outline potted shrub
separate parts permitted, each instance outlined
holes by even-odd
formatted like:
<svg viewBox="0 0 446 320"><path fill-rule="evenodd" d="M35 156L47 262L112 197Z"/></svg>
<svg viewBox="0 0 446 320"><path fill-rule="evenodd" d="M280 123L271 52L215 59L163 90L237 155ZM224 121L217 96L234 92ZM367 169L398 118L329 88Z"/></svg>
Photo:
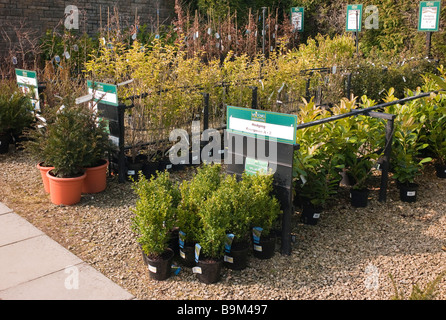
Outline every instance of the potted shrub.
<svg viewBox="0 0 446 320"><path fill-rule="evenodd" d="M238 182L235 175L226 177L220 187L225 190L229 198L229 218L230 216L228 231L225 247L224 263L226 267L235 270L241 270L247 267L249 252L250 228L252 223L253 209L253 203L254 190L251 182L248 177L244 174L241 181Z"/></svg>
<svg viewBox="0 0 446 320"><path fill-rule="evenodd" d="M378 139L384 140L382 126L383 122L378 119L366 116L361 115L346 119L348 131L348 139L346 139L344 157L345 155L345 170L351 187L350 192L351 204L355 207L367 207L369 191L367 184L369 178L372 174L374 165L381 154L376 150L383 145L384 141L379 141Z"/></svg>
<svg viewBox="0 0 446 320"><path fill-rule="evenodd" d="M28 95L23 94L17 86L17 84L10 81L8 82L4 81L0 87L0 153L7 153L13 136L17 137L21 135L23 129L31 125L34 118L33 107Z"/></svg>
<svg viewBox="0 0 446 320"><path fill-rule="evenodd" d="M198 242L195 247L195 257L197 265L193 270L197 274L197 278L202 282L208 284L218 282L220 278L223 261L225 243L230 220L231 204L231 196L222 186L215 191L203 203L198 212L202 225L202 227L198 235ZM230 175L225 178L225 180L233 178ZM224 181L222 184L226 184Z"/></svg>
<svg viewBox="0 0 446 320"><path fill-rule="evenodd" d="M148 180L141 172L139 178L132 186L138 197L136 205L132 210L135 215L132 220L132 229L138 236L137 240L141 248L144 262L148 265L150 278L157 280L165 280L171 275L171 265L174 254L173 250L169 247L170 235L174 224L176 209L179 199L179 193L177 187L170 179L169 173L167 172L159 172Z"/></svg>
<svg viewBox="0 0 446 320"><path fill-rule="evenodd" d="M276 236L274 232L274 227L281 212L279 201L272 195L273 187L273 174L262 174L258 173L254 175L250 175L244 174L242 182L250 191L250 201L249 199L251 213L253 242L253 252L254 256L260 259L269 259L274 255L275 251Z"/></svg>
<svg viewBox="0 0 446 320"><path fill-rule="evenodd" d="M420 151L429 145L420 143L422 123L420 121L421 116L420 109L413 103L405 105L395 105L392 112L397 115L395 123L395 128L394 139L392 148L391 167L393 174L393 178L397 180L398 185L400 189L400 199L405 202L415 202L416 200L418 185L415 181L416 176L420 174L424 163L429 162L433 159L429 157L419 160Z"/></svg>
<svg viewBox="0 0 446 320"><path fill-rule="evenodd" d="M198 213L200 209L211 194L217 190L221 182L222 176L221 167L218 163L213 165L207 165L197 168L197 172L190 181L184 180L180 186L181 199L178 208L176 225L179 229L179 237L180 259L184 265L191 267L195 265L194 250L195 244L198 240L199 235L203 227L201 219Z"/></svg>
<svg viewBox="0 0 446 320"><path fill-rule="evenodd" d="M89 151L84 160L85 164L86 177L83 184L82 193L98 193L104 191L106 187L107 170L109 162L106 158L106 154L110 147L110 144L107 131L106 123L98 118L98 115L91 109L85 123L89 130L89 134L86 142L89 147Z"/></svg>
<svg viewBox="0 0 446 320"><path fill-rule="evenodd" d="M71 205L80 201L81 197L83 181L86 176L84 168L87 164L86 160L90 151L89 137L91 128L88 125L88 120L91 115L91 110L82 106L72 104L63 108L58 112L54 121L47 124L45 136L46 138L46 144L44 152L45 156L45 163L49 163L55 168L47 172L51 197L51 201L55 204Z"/></svg>

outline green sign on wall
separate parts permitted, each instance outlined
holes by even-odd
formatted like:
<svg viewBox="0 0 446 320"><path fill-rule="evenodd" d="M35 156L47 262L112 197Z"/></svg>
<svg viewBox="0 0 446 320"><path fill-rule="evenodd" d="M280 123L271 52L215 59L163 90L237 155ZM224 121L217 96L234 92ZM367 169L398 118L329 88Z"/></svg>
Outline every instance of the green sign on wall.
<svg viewBox="0 0 446 320"><path fill-rule="evenodd" d="M304 8L302 7L292 7L291 10L291 23L293 27L293 30L300 31L298 32L303 32L304 30Z"/></svg>
<svg viewBox="0 0 446 320"><path fill-rule="evenodd" d="M296 138L297 116L295 115L285 114L252 109L229 106L227 108L227 131L257 138L258 137L283 143L291 144L295 144Z"/></svg>
<svg viewBox="0 0 446 320"><path fill-rule="evenodd" d="M355 32L359 32L361 31L362 19L362 11L363 5L361 4L353 4L351 5L347 5L346 29L346 31Z"/></svg>
<svg viewBox="0 0 446 320"><path fill-rule="evenodd" d="M440 1L420 1L419 14L418 31L438 31L439 27L440 9Z"/></svg>

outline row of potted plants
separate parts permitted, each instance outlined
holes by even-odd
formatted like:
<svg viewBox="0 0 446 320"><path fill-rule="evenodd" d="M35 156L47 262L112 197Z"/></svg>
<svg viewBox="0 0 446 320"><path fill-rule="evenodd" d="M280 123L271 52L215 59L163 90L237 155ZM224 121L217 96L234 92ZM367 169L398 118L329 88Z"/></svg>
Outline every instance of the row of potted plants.
<svg viewBox="0 0 446 320"><path fill-rule="evenodd" d="M352 206L363 207L367 205L368 191L368 181L377 165L385 147L385 121L363 115L359 115L300 130L296 133L300 148L295 154L294 169L296 198L295 205L302 205L302 219L304 223L315 224L328 200L336 195L342 175L347 176L351 189ZM395 115L391 160L391 172L399 187L401 200L407 202L416 202L417 188L416 177L421 174L426 163L434 162L438 178L446 178L446 99L444 93L439 92L426 98L419 99L403 104L396 104L385 108L384 112ZM328 111L316 106L311 99L298 113L299 121L303 123L330 116L349 112L358 106L355 98L351 100L345 99ZM439 67L440 77L431 74L424 77L424 85L415 91L406 90L406 96L418 95L422 92L431 92L446 89L444 68ZM363 96L358 108L371 107L377 103ZM384 102L395 101L394 90L390 89ZM361 200L357 200L357 195L361 195Z"/></svg>
<svg viewBox="0 0 446 320"><path fill-rule="evenodd" d="M197 168L197 173L189 180L176 184L170 179L169 171L159 172L148 180L142 173L133 186L138 198L134 210L133 229L138 236L137 240L141 247L144 259L148 266L151 278L159 280L163 280L169 277L173 255L172 248L177 248L178 257L182 264L192 269L202 283L214 283L219 281L222 266L237 270L247 268L250 250L256 258L267 259L274 255L275 245L275 224L280 214L280 206L278 200L271 194L273 175L244 175L239 180L235 176L223 174L220 164L207 164ZM162 263L168 269L163 272ZM169 247L173 238L173 246Z"/></svg>

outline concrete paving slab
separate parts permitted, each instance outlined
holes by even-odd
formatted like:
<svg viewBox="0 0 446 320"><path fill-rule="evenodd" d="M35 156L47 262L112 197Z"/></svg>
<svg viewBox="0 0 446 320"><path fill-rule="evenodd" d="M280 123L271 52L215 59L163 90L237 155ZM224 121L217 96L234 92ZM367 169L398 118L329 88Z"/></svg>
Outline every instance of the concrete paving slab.
<svg viewBox="0 0 446 320"><path fill-rule="evenodd" d="M44 234L43 232L35 227L23 218L18 215L14 213L7 213L0 216L0 247L9 244L26 239Z"/></svg>
<svg viewBox="0 0 446 320"><path fill-rule="evenodd" d="M78 264L83 261L65 249L46 235L42 235L0 247L0 291L34 279L62 270L68 266Z"/></svg>
<svg viewBox="0 0 446 320"><path fill-rule="evenodd" d="M24 283L6 290L0 291L0 299L7 300L102 300L130 300L135 297L126 291L89 265L84 262L74 266L70 266L65 269L31 281Z"/></svg>
<svg viewBox="0 0 446 320"><path fill-rule="evenodd" d="M12 212L14 210L12 210L2 203L0 201L0 215Z"/></svg>

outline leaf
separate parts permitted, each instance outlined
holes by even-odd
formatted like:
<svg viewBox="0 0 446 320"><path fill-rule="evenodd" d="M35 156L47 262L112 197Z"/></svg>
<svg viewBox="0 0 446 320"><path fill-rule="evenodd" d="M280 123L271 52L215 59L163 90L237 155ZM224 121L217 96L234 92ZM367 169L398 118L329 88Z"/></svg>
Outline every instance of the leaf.
<svg viewBox="0 0 446 320"><path fill-rule="evenodd" d="M441 89L446 90L446 82L438 76L433 74L429 74L430 77L433 78Z"/></svg>

